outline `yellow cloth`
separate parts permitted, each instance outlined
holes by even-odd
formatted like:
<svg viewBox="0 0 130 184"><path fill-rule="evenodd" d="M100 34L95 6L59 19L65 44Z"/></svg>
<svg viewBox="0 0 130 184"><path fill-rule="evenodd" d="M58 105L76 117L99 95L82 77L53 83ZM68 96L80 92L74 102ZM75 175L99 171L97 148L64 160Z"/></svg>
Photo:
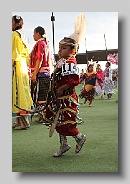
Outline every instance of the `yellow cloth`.
<svg viewBox="0 0 130 184"><path fill-rule="evenodd" d="M85 86L85 90L88 92L93 88L94 88L96 87L90 84L86 84Z"/></svg>
<svg viewBox="0 0 130 184"><path fill-rule="evenodd" d="M18 33L14 31L12 33L12 111L13 113L17 113L21 111L15 107L14 104L16 104L20 107L28 110L28 109L30 110L33 105L33 102L31 97L29 79L27 65L28 60L29 56L28 48L25 45L20 37L19 33ZM17 92L17 96L16 94Z"/></svg>
<svg viewBox="0 0 130 184"><path fill-rule="evenodd" d="M89 76L93 74L97 74L96 73L95 71L89 72L88 71L86 72L87 76Z"/></svg>
<svg viewBox="0 0 130 184"><path fill-rule="evenodd" d="M85 90L88 92L93 88L94 88L96 87L90 84L86 84L85 86ZM87 76L89 76L96 73L95 71L89 72L88 71L86 72Z"/></svg>

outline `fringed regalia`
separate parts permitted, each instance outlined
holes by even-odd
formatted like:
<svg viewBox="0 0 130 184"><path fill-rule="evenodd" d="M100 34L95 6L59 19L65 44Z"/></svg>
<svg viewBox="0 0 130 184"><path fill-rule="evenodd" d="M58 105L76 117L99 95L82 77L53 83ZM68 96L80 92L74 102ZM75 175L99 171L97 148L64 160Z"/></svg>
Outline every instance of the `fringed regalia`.
<svg viewBox="0 0 130 184"><path fill-rule="evenodd" d="M79 132L77 125L78 123L82 124L82 119L78 117L79 112L78 109L79 104L78 103L78 98L75 91L75 87L79 84L80 80L79 75L79 71L76 65L76 60L74 56L75 56L78 50L79 46L79 42L82 39L85 32L86 24L86 20L84 15L80 14L76 19L74 30L74 33L68 37L64 37L59 43L59 58L61 58L57 63L57 65L54 71L50 85L50 90L48 94L47 103L48 105L43 112L43 116L45 120L45 124L49 124L50 126L49 137L51 137L54 131L55 128L58 133L59 133L60 141L60 147L59 151L55 152L53 155L54 157L58 157L60 156L70 149L71 147L68 143L66 135L67 136L71 136L75 139L76 143L75 153L78 154L81 149L83 145L86 140L86 136ZM64 51L64 47L62 46L65 46L65 53L62 51Z"/></svg>
<svg viewBox="0 0 130 184"><path fill-rule="evenodd" d="M76 87L79 83L80 82L79 77L79 72L77 67L76 66L76 59L73 57L72 57L67 60L63 59L60 59L57 64L57 72L55 76L55 77L54 89L53 89L56 95L56 90L61 86L65 84L67 84L68 88L64 90L62 95L58 97L51 99L49 104L47 107L43 112L43 118L45 121L46 126L48 124L52 125L54 123L57 112L59 109L58 121L57 119L56 126L56 131L61 134L59 135L73 136L78 134L78 130L76 127L77 123L81 123L82 121L82 119L78 117L79 112L78 108L79 104L78 103L78 99L77 95L75 91L75 85Z"/></svg>
<svg viewBox="0 0 130 184"><path fill-rule="evenodd" d="M102 81L99 76L96 72L92 72L92 73L87 72L84 74L83 75L81 79L81 81L85 80L85 84L83 90L82 90L80 95L78 96L81 98L85 98L85 99L90 101L94 99L95 91L96 80Z"/></svg>
<svg viewBox="0 0 130 184"><path fill-rule="evenodd" d="M112 81L112 69L110 67L106 67L104 71L105 80L104 81L103 88L106 94L110 94L108 93L113 94L114 92L114 85Z"/></svg>

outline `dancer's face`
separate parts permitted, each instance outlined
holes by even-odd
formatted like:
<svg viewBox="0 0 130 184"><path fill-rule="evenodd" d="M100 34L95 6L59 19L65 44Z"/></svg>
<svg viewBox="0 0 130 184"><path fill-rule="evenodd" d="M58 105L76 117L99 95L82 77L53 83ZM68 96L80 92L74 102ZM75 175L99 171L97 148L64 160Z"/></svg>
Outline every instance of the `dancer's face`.
<svg viewBox="0 0 130 184"><path fill-rule="evenodd" d="M106 63L106 67L109 67L109 65L110 64Z"/></svg>
<svg viewBox="0 0 130 184"><path fill-rule="evenodd" d="M92 64L89 68L88 72L93 72L94 68L94 66Z"/></svg>
<svg viewBox="0 0 130 184"><path fill-rule="evenodd" d="M72 52L71 53L71 49L70 46L65 45L61 44L59 44L59 53L58 51L59 58L65 58L65 59L70 56Z"/></svg>

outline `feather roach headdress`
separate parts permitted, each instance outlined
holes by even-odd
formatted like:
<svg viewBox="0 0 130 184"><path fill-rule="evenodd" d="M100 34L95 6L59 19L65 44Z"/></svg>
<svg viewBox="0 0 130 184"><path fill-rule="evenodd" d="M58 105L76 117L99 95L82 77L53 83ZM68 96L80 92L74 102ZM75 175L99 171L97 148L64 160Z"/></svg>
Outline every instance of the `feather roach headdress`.
<svg viewBox="0 0 130 184"><path fill-rule="evenodd" d="M75 48L76 52L77 52L79 47L79 43L80 43L84 40L85 36L85 33L87 26L85 15L81 13L80 15L76 17L76 19L74 27L74 33L67 37L63 37L65 38L61 40L60 43L60 44L64 44L69 45Z"/></svg>
<svg viewBox="0 0 130 184"><path fill-rule="evenodd" d="M69 37L73 39L78 43L83 41L85 35L86 27L86 20L85 15L81 13L80 15L76 17L76 19L74 27L74 33L69 36Z"/></svg>

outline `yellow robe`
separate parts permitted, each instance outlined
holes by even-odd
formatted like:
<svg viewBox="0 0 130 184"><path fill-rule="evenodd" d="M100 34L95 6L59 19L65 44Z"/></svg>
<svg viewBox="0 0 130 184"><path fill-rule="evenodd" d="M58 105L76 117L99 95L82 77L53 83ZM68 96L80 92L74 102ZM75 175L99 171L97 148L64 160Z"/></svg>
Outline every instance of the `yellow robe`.
<svg viewBox="0 0 130 184"><path fill-rule="evenodd" d="M33 105L33 102L31 97L30 88L29 78L28 74L27 63L29 58L29 54L27 46L24 44L21 38L19 33L15 31L13 31L12 34L12 112L14 113L18 113L21 111L15 107L14 104L16 104L20 107L28 110L28 109L30 110Z"/></svg>

